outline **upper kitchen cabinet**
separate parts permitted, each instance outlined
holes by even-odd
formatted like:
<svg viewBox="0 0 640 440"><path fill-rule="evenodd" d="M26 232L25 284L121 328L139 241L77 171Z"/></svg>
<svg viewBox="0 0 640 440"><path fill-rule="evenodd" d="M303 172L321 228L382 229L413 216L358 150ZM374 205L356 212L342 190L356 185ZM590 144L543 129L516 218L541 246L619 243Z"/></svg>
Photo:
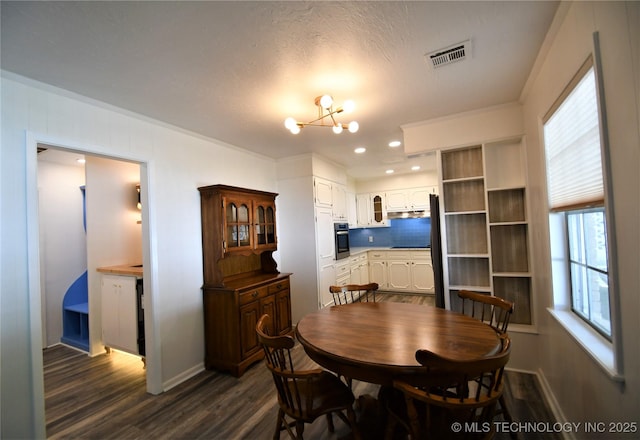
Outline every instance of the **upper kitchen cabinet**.
<svg viewBox="0 0 640 440"><path fill-rule="evenodd" d="M321 208L331 208L332 218L336 221L348 221L348 207L346 186L329 180L316 177L314 177L314 206Z"/></svg>
<svg viewBox="0 0 640 440"><path fill-rule="evenodd" d="M516 303L515 312L511 319L512 324L532 324L531 307L531 276L529 262L529 242L526 208L526 180L523 139L519 138L441 151L440 155L441 165L443 229L445 280L451 307L455 309L459 308L457 293L462 288L495 295Z"/></svg>
<svg viewBox="0 0 640 440"><path fill-rule="evenodd" d="M388 222L386 212L385 194L382 191L377 193L363 194L358 194L356 197L356 205L357 223L358 227L371 227L388 226Z"/></svg>
<svg viewBox="0 0 640 440"><path fill-rule="evenodd" d="M386 208L387 212L418 211L430 209L430 204L429 195L437 193L437 186L428 186L430 187L425 187L402 189L390 191L386 191Z"/></svg>

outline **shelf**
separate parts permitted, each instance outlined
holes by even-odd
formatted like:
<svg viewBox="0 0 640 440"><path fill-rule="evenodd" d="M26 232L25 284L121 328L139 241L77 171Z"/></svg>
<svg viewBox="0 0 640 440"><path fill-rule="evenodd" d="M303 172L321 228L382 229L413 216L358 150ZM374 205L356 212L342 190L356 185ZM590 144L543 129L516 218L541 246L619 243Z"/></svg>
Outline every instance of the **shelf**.
<svg viewBox="0 0 640 440"><path fill-rule="evenodd" d="M453 257L448 257L449 273L449 285L455 285L490 287L489 262L489 258Z"/></svg>
<svg viewBox="0 0 640 440"><path fill-rule="evenodd" d="M89 351L88 303L79 303L81 304L76 304L65 306L63 310L63 335L61 338L61 342L85 351Z"/></svg>
<svg viewBox="0 0 640 440"><path fill-rule="evenodd" d="M479 145L474 147L442 152L442 177L443 181L454 179L474 177L483 177L482 146Z"/></svg>
<svg viewBox="0 0 640 440"><path fill-rule="evenodd" d="M490 231L491 239L491 244L492 266L494 272L529 272L527 235L527 225L518 225L492 226Z"/></svg>
<svg viewBox="0 0 640 440"><path fill-rule="evenodd" d="M463 214L445 217L446 226L447 250L449 254L487 254L489 250L488 245L486 227L486 215L483 213L476 213L472 214Z"/></svg>
<svg viewBox="0 0 640 440"><path fill-rule="evenodd" d="M493 188L524 187L526 183L525 163L523 155L522 140L519 138L510 139L503 141L489 143L485 145L486 172L487 188Z"/></svg>
<svg viewBox="0 0 640 440"><path fill-rule="evenodd" d="M485 209L484 180L480 179L475 179L471 180L461 180L457 181L443 182L443 193L445 212L484 211Z"/></svg>
<svg viewBox="0 0 640 440"><path fill-rule="evenodd" d="M514 189L494 190L488 192L489 218L490 223L513 222L523 222L526 220L525 197L525 192L524 188L516 188Z"/></svg>
<svg viewBox="0 0 640 440"><path fill-rule="evenodd" d="M511 324L524 324L528 325L532 324L531 315L531 279L527 277L500 277L494 276L493 280L494 288L494 295L505 299L511 301L515 304L514 311L510 320Z"/></svg>

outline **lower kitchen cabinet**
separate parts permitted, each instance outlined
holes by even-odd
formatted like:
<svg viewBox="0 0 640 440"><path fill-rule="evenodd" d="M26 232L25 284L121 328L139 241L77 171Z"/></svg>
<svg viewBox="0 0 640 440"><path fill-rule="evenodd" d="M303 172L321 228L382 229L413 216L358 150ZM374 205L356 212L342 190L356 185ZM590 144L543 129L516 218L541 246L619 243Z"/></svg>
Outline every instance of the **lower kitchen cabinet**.
<svg viewBox="0 0 640 440"><path fill-rule="evenodd" d="M435 285L433 268L430 251L425 252L412 252L411 269L411 290L416 292L431 293L435 293Z"/></svg>
<svg viewBox="0 0 640 440"><path fill-rule="evenodd" d="M206 351L205 362L206 367L230 372L237 377L241 376L250 365L262 359L264 355L259 345L255 329L257 322L264 313L268 314L272 318L270 331L272 335L281 335L290 333L292 329L290 294L290 274L263 274L231 281L224 288L208 287L203 288Z"/></svg>
<svg viewBox="0 0 640 440"><path fill-rule="evenodd" d="M418 293L434 293L434 277L430 250L413 251L401 250L388 250L384 251L368 251L370 282L375 282L379 284L381 290Z"/></svg>
<svg viewBox="0 0 640 440"><path fill-rule="evenodd" d="M101 294L102 298L102 329L103 343L106 347L114 348L135 354L139 354L138 337L138 313L137 282L142 281L133 276L108 275L103 274Z"/></svg>

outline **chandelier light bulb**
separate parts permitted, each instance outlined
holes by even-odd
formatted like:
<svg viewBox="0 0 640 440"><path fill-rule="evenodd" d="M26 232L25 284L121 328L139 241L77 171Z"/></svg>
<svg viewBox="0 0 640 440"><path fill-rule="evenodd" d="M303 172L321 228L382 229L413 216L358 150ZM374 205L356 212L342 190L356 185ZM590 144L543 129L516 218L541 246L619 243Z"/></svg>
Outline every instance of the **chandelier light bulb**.
<svg viewBox="0 0 640 440"><path fill-rule="evenodd" d="M355 107L355 102L352 100L348 100L344 102L343 107L343 111L346 113L350 113L354 111Z"/></svg>
<svg viewBox="0 0 640 440"><path fill-rule="evenodd" d="M343 128L341 124L337 124L333 126L333 132L336 134L340 134L343 130Z"/></svg>
<svg viewBox="0 0 640 440"><path fill-rule="evenodd" d="M291 130L298 125L297 124L296 120L292 117L289 117L285 119L284 124L285 127L290 130Z"/></svg>
<svg viewBox="0 0 640 440"><path fill-rule="evenodd" d="M333 98L329 95L323 95L320 100L320 105L325 109L330 109L333 103Z"/></svg>
<svg viewBox="0 0 640 440"><path fill-rule="evenodd" d="M299 125L297 125L297 124L290 128L290 130L292 134L296 134L300 133L301 129Z"/></svg>
<svg viewBox="0 0 640 440"><path fill-rule="evenodd" d="M359 126L358 122L354 121L352 121L348 124L348 128L349 132L354 133L355 133L359 130Z"/></svg>

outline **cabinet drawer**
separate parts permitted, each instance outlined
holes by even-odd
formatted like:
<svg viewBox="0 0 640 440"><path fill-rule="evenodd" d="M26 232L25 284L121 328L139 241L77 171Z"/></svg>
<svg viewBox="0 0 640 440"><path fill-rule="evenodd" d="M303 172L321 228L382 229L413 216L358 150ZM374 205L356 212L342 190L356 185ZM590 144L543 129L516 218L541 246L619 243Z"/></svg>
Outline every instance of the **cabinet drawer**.
<svg viewBox="0 0 640 440"><path fill-rule="evenodd" d="M283 280L276 283L267 286L268 294L273 294L280 291L285 290L289 288L289 281L287 280Z"/></svg>
<svg viewBox="0 0 640 440"><path fill-rule="evenodd" d="M403 260L407 261L411 259L411 252L407 251L389 251L387 254L389 260Z"/></svg>
<svg viewBox="0 0 640 440"><path fill-rule="evenodd" d="M267 285L263 287L243 291L239 293L239 304L242 305L247 304L258 299L264 298L269 294Z"/></svg>
<svg viewBox="0 0 640 440"><path fill-rule="evenodd" d="M431 258L431 254L430 250L425 250L427 251L415 251L411 252L411 260L430 260Z"/></svg>
<svg viewBox="0 0 640 440"><path fill-rule="evenodd" d="M383 251L369 251L368 256L369 259L374 260L383 260L387 258L387 253Z"/></svg>
<svg viewBox="0 0 640 440"><path fill-rule="evenodd" d="M339 265L341 266L336 266L335 270L336 272L336 278L338 278L344 275L344 274L348 274L350 271L350 266L348 265Z"/></svg>

